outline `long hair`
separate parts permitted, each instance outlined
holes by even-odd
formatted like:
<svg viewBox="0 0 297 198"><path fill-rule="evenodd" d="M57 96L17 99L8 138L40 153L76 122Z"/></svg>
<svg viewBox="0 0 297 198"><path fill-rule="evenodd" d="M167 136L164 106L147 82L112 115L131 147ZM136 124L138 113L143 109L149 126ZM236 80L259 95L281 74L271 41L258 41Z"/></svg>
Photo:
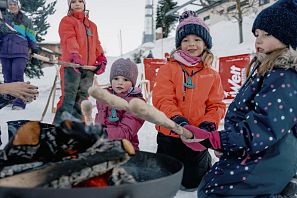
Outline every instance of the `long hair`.
<svg viewBox="0 0 297 198"><path fill-rule="evenodd" d="M275 50L266 56L261 63L260 67L258 69L258 74L263 76L263 75L269 71L271 71L275 65L276 60L286 51L289 49L287 48L283 48Z"/></svg>
<svg viewBox="0 0 297 198"><path fill-rule="evenodd" d="M257 67L257 74L262 76L273 69L277 60L284 52L288 50L288 48L281 48L275 50L269 54L267 55L258 55L254 57L246 68L246 77L248 77L251 73L252 69L256 66L259 65L259 67Z"/></svg>

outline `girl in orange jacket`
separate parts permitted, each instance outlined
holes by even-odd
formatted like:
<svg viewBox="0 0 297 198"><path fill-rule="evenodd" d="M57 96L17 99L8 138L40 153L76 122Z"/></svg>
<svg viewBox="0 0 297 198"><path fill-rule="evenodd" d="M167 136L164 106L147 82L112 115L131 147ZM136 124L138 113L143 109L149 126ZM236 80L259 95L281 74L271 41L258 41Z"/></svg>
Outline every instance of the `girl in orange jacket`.
<svg viewBox="0 0 297 198"><path fill-rule="evenodd" d="M58 109L53 122L55 124L59 124L62 120L61 116L63 112L67 111L76 118L81 119L82 115L80 107L80 102L88 97L88 88L92 85L94 74L98 75L104 72L106 67L107 61L100 43L96 26L93 22L89 20L88 13L86 9L86 4L85 0L68 0L69 10L67 16L63 17L59 25L60 44L62 53L61 60L67 62L71 62L82 65L93 65L97 68L94 71L81 69L75 69L67 67L61 67L60 73L61 77L61 83L62 95L57 106Z"/></svg>
<svg viewBox="0 0 297 198"><path fill-rule="evenodd" d="M189 124L194 125L212 132L217 129L220 121L224 116L226 107L223 102L224 94L219 74L211 67L213 56L210 51L212 44L212 39L210 35L208 26L192 11L185 11L179 18L180 22L176 31L176 50L166 65L162 66L158 72L156 80L156 85L153 91L153 102L154 106L166 114L170 118L179 125L184 126ZM170 155L178 159L184 163L184 172L181 189L190 190L197 188L203 176L209 169L211 165L211 158L207 150L200 152L194 151L185 146L177 134L160 126L155 126L158 131L157 140L158 146L157 153L162 153Z"/></svg>

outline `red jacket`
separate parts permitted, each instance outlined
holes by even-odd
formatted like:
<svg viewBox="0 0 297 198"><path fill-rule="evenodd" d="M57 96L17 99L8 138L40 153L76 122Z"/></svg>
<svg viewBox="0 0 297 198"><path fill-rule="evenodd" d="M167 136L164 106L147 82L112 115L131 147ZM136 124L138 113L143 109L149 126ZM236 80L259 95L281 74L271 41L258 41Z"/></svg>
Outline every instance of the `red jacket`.
<svg viewBox="0 0 297 198"><path fill-rule="evenodd" d="M59 33L61 41L60 42L62 54L61 59L63 61L70 62L70 54L75 53L79 54L84 65L96 65L96 58L100 55L104 53L100 43L98 35L97 26L92 22L88 18L88 16L84 16L83 12L78 12L65 16L61 21L59 27ZM88 37L87 34L91 34Z"/></svg>
<svg viewBox="0 0 297 198"><path fill-rule="evenodd" d="M206 121L215 123L218 128L220 120L224 117L226 108L225 104L223 103L224 93L219 74L210 67L204 68L202 62L193 67L183 66L189 74L196 71L201 70L192 77L195 88L191 89L187 88L185 90L183 85L184 79L184 73L179 62L171 59L168 63L160 68L156 78L156 86L154 87L152 96L153 104L156 108L163 112L170 118L176 115L180 115L188 119L190 125L198 126L201 122ZM169 136L178 137L178 135L169 131L169 130L163 127L156 126L157 131Z"/></svg>

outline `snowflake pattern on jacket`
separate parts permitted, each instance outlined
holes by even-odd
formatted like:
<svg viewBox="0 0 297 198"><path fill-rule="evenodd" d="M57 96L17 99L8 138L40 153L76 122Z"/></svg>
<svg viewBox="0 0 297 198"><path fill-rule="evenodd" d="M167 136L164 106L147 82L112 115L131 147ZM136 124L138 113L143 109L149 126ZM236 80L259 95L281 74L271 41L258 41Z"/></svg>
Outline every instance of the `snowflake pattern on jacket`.
<svg viewBox="0 0 297 198"><path fill-rule="evenodd" d="M297 52L291 49L286 51L277 61L273 69L262 76L255 74L251 76L240 90L236 97L229 107L225 119L225 130L220 132L223 155L220 159L205 176L203 184L200 185L198 192L198 197L217 197L221 195L229 197L255 197L260 195L264 197L280 193L297 172L297 156L295 151L297 150L297 104L296 100L297 94Z"/></svg>

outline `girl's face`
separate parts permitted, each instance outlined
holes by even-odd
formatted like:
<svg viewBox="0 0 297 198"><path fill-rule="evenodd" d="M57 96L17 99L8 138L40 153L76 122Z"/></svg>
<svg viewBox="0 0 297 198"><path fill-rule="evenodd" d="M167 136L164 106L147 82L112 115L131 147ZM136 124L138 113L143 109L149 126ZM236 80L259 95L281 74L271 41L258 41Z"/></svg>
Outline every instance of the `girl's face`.
<svg viewBox="0 0 297 198"><path fill-rule="evenodd" d="M128 79L122 76L116 76L112 79L111 84L112 88L116 94L123 93L128 91L128 89L132 87L132 82Z"/></svg>
<svg viewBox="0 0 297 198"><path fill-rule="evenodd" d="M8 8L11 13L16 14L20 11L19 10L18 4L14 3L13 4L12 2L8 4Z"/></svg>
<svg viewBox="0 0 297 198"><path fill-rule="evenodd" d="M255 35L256 39L255 44L256 52L258 53L262 53L266 54L278 49L281 49L286 47L287 46L270 34L262 30L258 29L255 30Z"/></svg>
<svg viewBox="0 0 297 198"><path fill-rule="evenodd" d="M71 2L70 7L73 12L80 12L84 11L84 1L82 0L71 0Z"/></svg>
<svg viewBox="0 0 297 198"><path fill-rule="evenodd" d="M200 56L202 53L206 48L206 46L202 38L201 38L196 35L188 35L182 40L181 45L181 50L186 51L191 55L191 56L196 57Z"/></svg>

